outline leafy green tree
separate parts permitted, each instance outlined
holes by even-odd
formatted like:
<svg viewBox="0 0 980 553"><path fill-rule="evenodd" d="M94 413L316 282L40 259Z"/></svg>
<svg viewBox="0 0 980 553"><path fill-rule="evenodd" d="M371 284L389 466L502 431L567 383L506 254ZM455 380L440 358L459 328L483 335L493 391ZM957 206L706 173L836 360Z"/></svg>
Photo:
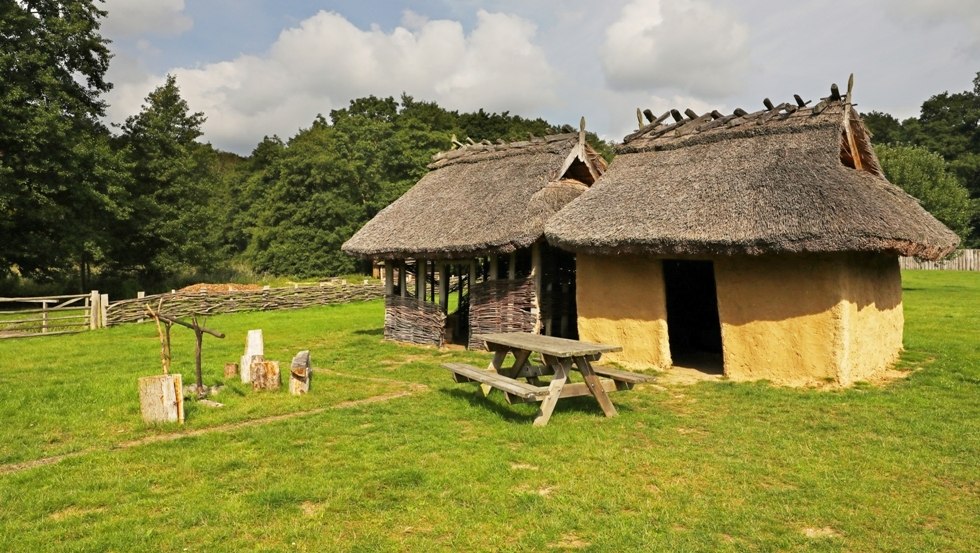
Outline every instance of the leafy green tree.
<svg viewBox="0 0 980 553"><path fill-rule="evenodd" d="M872 136L873 142L881 144L907 142L907 137L901 122L893 116L887 113L876 111L861 115L863 122L870 132Z"/></svg>
<svg viewBox="0 0 980 553"><path fill-rule="evenodd" d="M105 79L110 56L106 40L99 33L100 19L106 15L90 0L59 1L53 0L5 1L0 6L0 169L0 275L15 268L24 275L39 278L54 278L74 272L81 275L81 286L85 288L90 265L102 257L112 233L106 227L114 218L125 217L124 164L109 146L109 131L98 122L106 107L100 96L112 87Z"/></svg>
<svg viewBox="0 0 980 553"><path fill-rule="evenodd" d="M919 199L925 209L959 235L964 240L970 235L970 219L976 212L976 203L970 199L969 193L941 156L923 147L903 145L879 145L874 148L887 178L911 195Z"/></svg>
<svg viewBox="0 0 980 553"><path fill-rule="evenodd" d="M121 270L134 270L145 284L159 283L168 274L198 270L210 271L218 261L213 240L211 202L214 189L217 184L217 154L210 146L195 142L202 135L201 126L205 120L204 113L192 113L180 93L174 76L168 75L165 83L151 92L139 113L128 118L122 128L120 143L133 168L130 192L132 199L132 214L119 231L127 240L118 244L112 258Z"/></svg>

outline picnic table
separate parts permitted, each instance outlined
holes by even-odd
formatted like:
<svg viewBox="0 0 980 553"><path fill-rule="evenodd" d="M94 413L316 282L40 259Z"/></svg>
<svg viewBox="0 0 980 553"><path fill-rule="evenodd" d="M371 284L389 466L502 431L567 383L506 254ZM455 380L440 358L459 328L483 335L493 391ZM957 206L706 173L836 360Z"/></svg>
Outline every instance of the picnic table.
<svg viewBox="0 0 980 553"><path fill-rule="evenodd" d="M631 389L635 384L652 380L649 376L611 368L592 365L603 353L621 351L621 346L586 342L523 332L474 335L477 339L482 340L494 355L489 367L485 369L462 363L447 363L442 366L452 371L457 382L478 382L486 396L494 389L501 389L509 403L526 402L541 402L540 410L533 424L540 427L547 424L559 399L589 395L594 396L606 417L616 416L617 412L609 398L608 392ZM583 382L569 382L572 370L581 374ZM534 364L531 357L537 352L543 364ZM513 356L513 364L505 366L507 356ZM550 377L549 381L543 382L541 377Z"/></svg>

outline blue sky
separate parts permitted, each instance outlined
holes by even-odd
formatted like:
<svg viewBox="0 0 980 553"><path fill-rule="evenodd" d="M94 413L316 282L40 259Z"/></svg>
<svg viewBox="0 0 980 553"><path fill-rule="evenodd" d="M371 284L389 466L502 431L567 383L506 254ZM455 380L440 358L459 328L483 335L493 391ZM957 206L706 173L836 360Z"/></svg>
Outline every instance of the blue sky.
<svg viewBox="0 0 980 553"><path fill-rule="evenodd" d="M844 85L850 72L856 73L855 99L861 111L882 110L903 117L915 115L922 101L937 92L967 90L980 66L980 3L976 0L798 0L794 2L759 0L577 0L421 1L107 0L103 31L113 42L109 120L119 122L138 111L146 95L172 72L192 109L206 113L203 141L246 155L265 134L290 137L320 114L346 105L353 97L409 94L454 109L504 111L573 125L585 114L590 129L614 141L636 128L635 108L649 108L658 113L674 108L704 111L760 108L763 96L785 102L796 92L810 100L827 94L831 81Z"/></svg>

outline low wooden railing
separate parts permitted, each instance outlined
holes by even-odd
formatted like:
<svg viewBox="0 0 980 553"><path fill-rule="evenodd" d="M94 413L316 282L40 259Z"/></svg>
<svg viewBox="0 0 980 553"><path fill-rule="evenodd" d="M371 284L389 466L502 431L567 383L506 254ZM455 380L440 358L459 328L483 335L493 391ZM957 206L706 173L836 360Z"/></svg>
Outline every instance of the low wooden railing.
<svg viewBox="0 0 980 553"><path fill-rule="evenodd" d="M105 311L108 297L96 291L87 294L30 297L0 297L0 339L57 335L80 332L105 326Z"/></svg>
<svg viewBox="0 0 980 553"><path fill-rule="evenodd" d="M919 261L913 258L905 257L900 257L900 265L902 269L921 270L943 270L966 271L980 271L980 249L963 249L954 258L937 261Z"/></svg>

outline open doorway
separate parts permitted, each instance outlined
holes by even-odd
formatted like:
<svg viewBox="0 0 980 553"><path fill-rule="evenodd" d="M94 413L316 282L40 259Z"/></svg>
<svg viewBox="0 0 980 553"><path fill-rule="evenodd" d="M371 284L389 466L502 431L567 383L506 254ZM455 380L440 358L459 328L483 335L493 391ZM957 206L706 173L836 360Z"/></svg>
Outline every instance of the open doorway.
<svg viewBox="0 0 980 553"><path fill-rule="evenodd" d="M663 269L665 284L669 346L674 366L693 368L706 373L719 374L723 372L721 329L719 316L713 263L709 261L663 260Z"/></svg>

